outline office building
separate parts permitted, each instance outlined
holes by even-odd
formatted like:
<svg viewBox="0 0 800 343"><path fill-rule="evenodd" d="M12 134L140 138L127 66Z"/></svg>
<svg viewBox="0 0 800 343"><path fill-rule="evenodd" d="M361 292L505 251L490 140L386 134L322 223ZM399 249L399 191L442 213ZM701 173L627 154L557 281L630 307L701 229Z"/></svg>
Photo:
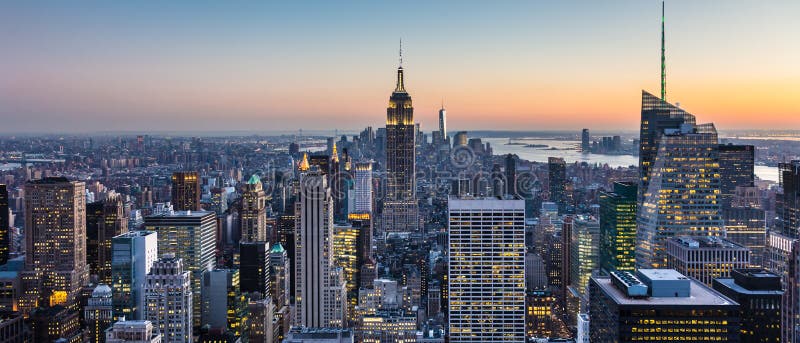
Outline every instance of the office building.
<svg viewBox="0 0 800 343"><path fill-rule="evenodd" d="M203 274L201 298L202 308L202 326L208 328L232 334L237 337L246 337L248 328L247 321L248 317L246 313L248 304L247 298L240 291L240 278L239 270L231 269L214 269Z"/></svg>
<svg viewBox="0 0 800 343"><path fill-rule="evenodd" d="M800 337L800 292L800 239L791 237L777 232L770 232L768 237L767 258L766 262L769 266L769 271L780 276L784 290L781 307L781 342L796 342Z"/></svg>
<svg viewBox="0 0 800 343"><path fill-rule="evenodd" d="M740 304L740 342L745 343L768 342L780 342L781 334L781 304L783 293L780 276L761 269L734 269L731 278L718 278L713 281L713 288L724 295Z"/></svg>
<svg viewBox="0 0 800 343"><path fill-rule="evenodd" d="M172 254L166 254L154 263L146 279L145 292L145 298L146 304L144 318L153 324L162 335L163 343L193 343L193 296L190 272L184 269L183 260Z"/></svg>
<svg viewBox="0 0 800 343"><path fill-rule="evenodd" d="M776 196L776 211L777 219L775 224L778 230L788 237L796 238L800 238L800 160L795 160L787 163L779 163L779 176L782 192Z"/></svg>
<svg viewBox="0 0 800 343"><path fill-rule="evenodd" d="M250 343L282 342L282 336L280 332L281 324L274 316L276 309L271 299L262 299L258 300L250 300L247 304L247 316L246 325L248 325L246 332L246 340Z"/></svg>
<svg viewBox="0 0 800 343"><path fill-rule="evenodd" d="M262 183L260 179L257 175L253 175L248 181L242 194L240 218L241 228L241 242L263 242L267 241L267 219L266 214L267 200L267 196L263 189Z"/></svg>
<svg viewBox="0 0 800 343"><path fill-rule="evenodd" d="M70 181L62 177L50 177L34 181L30 181L25 184L25 242L26 250L24 271L21 275L24 292L20 301L20 308L25 314L37 306L47 305L52 306L62 304L71 309L76 304L79 291L89 281L89 267L86 262L85 183L76 181Z"/></svg>
<svg viewBox="0 0 800 343"><path fill-rule="evenodd" d="M683 124L680 129L666 129L659 137L656 156L651 167L644 197L638 211L638 220L636 254L637 268L663 268L666 264L666 240L678 234L724 236L724 224L718 195L720 187L717 134L712 124L696 125Z"/></svg>
<svg viewBox="0 0 800 343"><path fill-rule="evenodd" d="M172 173L172 179L171 202L175 211L198 211L202 210L201 205L201 192L200 179L197 172L187 171L180 171Z"/></svg>
<svg viewBox="0 0 800 343"><path fill-rule="evenodd" d="M680 273L694 278L710 287L715 278L730 278L732 270L746 268L750 265L749 257L751 253L747 248L722 238L711 236L677 236L667 240L667 267L676 270Z"/></svg>
<svg viewBox="0 0 800 343"><path fill-rule="evenodd" d="M591 139L589 129L585 128L583 130L582 128L581 139L581 152L587 153L586 152L591 152Z"/></svg>
<svg viewBox="0 0 800 343"><path fill-rule="evenodd" d="M548 174L549 190L550 194L549 201L557 204L560 212L564 212L568 205L568 201L566 191L567 180L566 171L566 164L563 158L555 157L548 157Z"/></svg>
<svg viewBox="0 0 800 343"><path fill-rule="evenodd" d="M23 315L19 312L0 312L0 338L0 342L5 343L23 343L28 342L30 333L26 328Z"/></svg>
<svg viewBox="0 0 800 343"><path fill-rule="evenodd" d="M344 321L345 303L344 285L340 273L335 270L333 250L333 204L326 176L322 173L312 171L301 175L298 201L295 205L296 222L295 237L295 271L296 289L295 293L296 315L295 324L310 327L331 327L342 326Z"/></svg>
<svg viewBox="0 0 800 343"><path fill-rule="evenodd" d="M599 267L605 271L620 270L633 271L635 266L636 226L636 205L637 187L635 183L625 182L614 182L612 193L601 191L599 195L600 215L600 250Z"/></svg>
<svg viewBox="0 0 800 343"><path fill-rule="evenodd" d="M438 132L441 139L440 144L443 143L448 143L449 145L449 138L447 133L446 116L446 111L442 103L442 106L439 111L439 130Z"/></svg>
<svg viewBox="0 0 800 343"><path fill-rule="evenodd" d="M79 343L84 342L85 333L82 329L79 312L58 304L50 307L39 307L30 312L30 317L26 319L32 333L32 342L52 342Z"/></svg>
<svg viewBox="0 0 800 343"><path fill-rule="evenodd" d="M372 186L373 188L372 167L372 162L360 162L355 164L354 179L355 177L354 188L355 197L354 202L354 209L353 213L364 213L371 214L373 207Z"/></svg>
<svg viewBox="0 0 800 343"><path fill-rule="evenodd" d="M594 276L590 279L589 290L589 338L592 343L655 341L661 342L672 341L704 341L739 342L739 304L698 281L686 277L672 269L639 269L636 274L626 271L613 271L610 276Z"/></svg>
<svg viewBox="0 0 800 343"><path fill-rule="evenodd" d="M516 166L517 162L515 156L511 154L507 154L504 158L505 164L505 175L506 189L508 194L513 195L519 195L517 192L517 187L516 180L517 182L516 170Z"/></svg>
<svg viewBox="0 0 800 343"><path fill-rule="evenodd" d="M114 319L118 320L123 317L129 320L139 320L143 319L143 314L146 278L153 263L158 259L158 233L150 231L131 231L112 238L112 255L111 259L113 300L114 308Z"/></svg>
<svg viewBox="0 0 800 343"><path fill-rule="evenodd" d="M736 187L753 187L755 178L754 169L754 146L750 145L742 145L722 144L718 146L719 156L720 193L723 206L729 205L735 194Z"/></svg>
<svg viewBox="0 0 800 343"><path fill-rule="evenodd" d="M271 249L269 254L271 279L270 283L272 287L271 293L275 301L276 306L279 308L285 305L288 305L291 297L290 286L291 269L290 266L291 262L286 251L280 243L276 243Z"/></svg>
<svg viewBox="0 0 800 343"><path fill-rule="evenodd" d="M723 207L723 216L725 223L726 239L741 245L747 248L751 251L750 260L751 266L762 267L766 267L767 265L764 260L766 249L767 232L766 223L766 212L760 204L757 187L737 187L736 194L728 206Z"/></svg>
<svg viewBox="0 0 800 343"><path fill-rule="evenodd" d="M111 284L112 270L112 238L128 232L128 214L125 208L125 203L122 196L112 192L105 200L98 202L87 204L86 216L87 234L87 262L90 266L90 273L97 276L98 282L102 283Z"/></svg>
<svg viewBox="0 0 800 343"><path fill-rule="evenodd" d="M270 264L270 250L269 243L265 242L241 242L240 247L239 267L240 273L240 292L247 294L257 293L259 299L265 299L271 297L272 284L270 274L271 267Z"/></svg>
<svg viewBox="0 0 800 343"><path fill-rule="evenodd" d="M412 313L406 313L401 310L395 311L380 311L373 315L367 315L360 318L355 330L356 341L361 342L393 342L397 343L412 342L416 342L417 334L417 317Z"/></svg>
<svg viewBox="0 0 800 343"><path fill-rule="evenodd" d="M208 211L172 211L146 217L144 226L146 230L157 232L158 236L158 254L172 254L183 260L183 265L192 275L192 291L196 299L201 299L201 284L203 272L215 269L216 263L215 257L216 221L216 216L214 212ZM194 320L195 326L200 327L201 301L195 301L193 305Z"/></svg>
<svg viewBox="0 0 800 343"><path fill-rule="evenodd" d="M600 243L600 223L593 218L580 216L576 216L573 222L569 250L570 258L569 260L570 264L569 268L571 285L580 293L584 295L590 277L599 267Z"/></svg>
<svg viewBox="0 0 800 343"><path fill-rule="evenodd" d="M87 327L89 343L100 343L105 342L105 332L111 325L114 321L113 316L113 307L112 290L108 285L102 284L95 287L84 309L84 319Z"/></svg>
<svg viewBox="0 0 800 343"><path fill-rule="evenodd" d="M488 198L464 198L450 197L448 204L449 258L448 269L450 342L467 342L500 340L508 342L525 342L525 283L524 200Z"/></svg>
<svg viewBox="0 0 800 343"><path fill-rule="evenodd" d="M385 232L415 233L419 230L418 207L416 196L416 171L415 167L416 151L416 134L411 97L404 87L404 77L402 65L397 69L397 80L396 87L389 100L389 105L387 109L386 132L386 170L387 188L383 203L382 222L381 228Z"/></svg>
<svg viewBox="0 0 800 343"><path fill-rule="evenodd" d="M105 341L107 343L162 343L162 336L150 321L142 320L123 320L115 323L105 332L106 336Z"/></svg>

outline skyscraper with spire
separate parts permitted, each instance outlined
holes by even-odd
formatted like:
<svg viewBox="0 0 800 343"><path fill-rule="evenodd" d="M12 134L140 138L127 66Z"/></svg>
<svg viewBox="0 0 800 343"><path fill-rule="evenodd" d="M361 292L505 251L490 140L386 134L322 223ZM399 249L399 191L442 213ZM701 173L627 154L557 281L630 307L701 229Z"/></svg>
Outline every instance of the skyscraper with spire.
<svg viewBox="0 0 800 343"><path fill-rule="evenodd" d="M661 34L661 100L666 102L666 75L665 52L665 8L664 1L662 1Z"/></svg>
<svg viewBox="0 0 800 343"><path fill-rule="evenodd" d="M397 70L396 88L390 97L387 110L386 133L386 162L387 190L382 213L382 229L387 232L413 233L419 230L418 207L415 191L415 136L416 132L413 117L413 109L411 97L404 87L404 77L402 63L402 44L401 42L400 57L400 64Z"/></svg>
<svg viewBox="0 0 800 343"><path fill-rule="evenodd" d="M442 142L442 143L449 142L448 135L447 137L446 120L446 111L443 104L442 100L442 105L439 111L439 137L441 138Z"/></svg>

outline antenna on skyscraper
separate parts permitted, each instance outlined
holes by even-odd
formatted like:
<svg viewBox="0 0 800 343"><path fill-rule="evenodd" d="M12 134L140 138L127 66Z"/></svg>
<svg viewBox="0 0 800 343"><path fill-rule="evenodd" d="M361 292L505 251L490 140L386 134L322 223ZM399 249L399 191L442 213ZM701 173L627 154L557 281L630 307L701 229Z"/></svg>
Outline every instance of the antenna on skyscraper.
<svg viewBox="0 0 800 343"><path fill-rule="evenodd" d="M662 13L661 44L661 100L666 102L666 77L665 54L665 9L664 11L665 5L663 0L662 1Z"/></svg>
<svg viewBox="0 0 800 343"><path fill-rule="evenodd" d="M402 38L400 38L399 51L399 67L402 68L403 59L402 52L403 52L402 47Z"/></svg>

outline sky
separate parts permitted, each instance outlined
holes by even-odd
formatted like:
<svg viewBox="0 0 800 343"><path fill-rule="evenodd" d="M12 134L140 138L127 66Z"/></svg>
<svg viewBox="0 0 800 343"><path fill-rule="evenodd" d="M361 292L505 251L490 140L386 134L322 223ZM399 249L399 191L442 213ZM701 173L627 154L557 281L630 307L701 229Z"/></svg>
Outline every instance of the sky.
<svg viewBox="0 0 800 343"><path fill-rule="evenodd" d="M437 127L437 112L443 101L448 113L448 128L461 130L638 129L641 89L659 94L661 1L362 1L356 2L312 1L0 1L0 129L1 133L132 131L277 131L335 129L346 130L384 126L388 98L395 85L399 41L402 37L406 88L414 100L415 118L427 132ZM714 122L720 130L762 128L800 129L800 19L800 1L674 0L666 2L667 98L697 116L699 122Z"/></svg>

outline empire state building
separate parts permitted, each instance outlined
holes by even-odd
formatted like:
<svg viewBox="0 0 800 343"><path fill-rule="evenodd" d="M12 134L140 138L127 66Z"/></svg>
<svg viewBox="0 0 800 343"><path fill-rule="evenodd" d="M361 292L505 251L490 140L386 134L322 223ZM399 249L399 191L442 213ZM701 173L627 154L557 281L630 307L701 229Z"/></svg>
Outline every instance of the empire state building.
<svg viewBox="0 0 800 343"><path fill-rule="evenodd" d="M396 87L389 100L389 105L387 109L386 136L386 162L387 188L382 215L382 227L384 232L413 233L419 231L418 206L415 193L415 126L413 118L413 110L411 97L404 88L402 63L397 71L397 80Z"/></svg>

